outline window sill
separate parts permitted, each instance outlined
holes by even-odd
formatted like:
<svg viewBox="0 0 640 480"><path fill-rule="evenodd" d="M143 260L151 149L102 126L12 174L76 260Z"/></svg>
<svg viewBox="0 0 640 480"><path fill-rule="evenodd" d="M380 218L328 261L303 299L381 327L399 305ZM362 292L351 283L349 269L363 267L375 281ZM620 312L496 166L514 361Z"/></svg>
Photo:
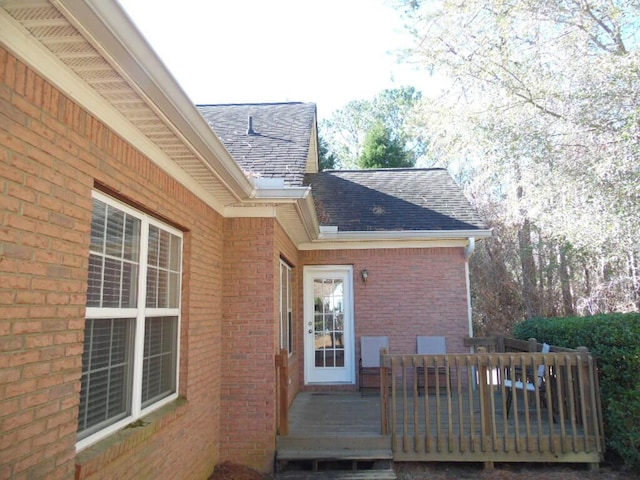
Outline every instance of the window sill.
<svg viewBox="0 0 640 480"><path fill-rule="evenodd" d="M87 478L104 468L123 454L148 439L179 418L186 412L186 399L180 397L174 401L136 421L112 435L83 450L76 455L76 480Z"/></svg>

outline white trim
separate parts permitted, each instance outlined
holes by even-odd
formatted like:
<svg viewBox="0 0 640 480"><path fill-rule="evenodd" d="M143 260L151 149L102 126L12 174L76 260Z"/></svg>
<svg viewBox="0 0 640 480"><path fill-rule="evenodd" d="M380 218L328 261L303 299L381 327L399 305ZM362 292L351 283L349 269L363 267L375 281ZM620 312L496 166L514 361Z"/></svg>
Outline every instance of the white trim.
<svg viewBox="0 0 640 480"><path fill-rule="evenodd" d="M341 240L345 241L384 240L402 240L400 239L415 240L446 239L464 239L467 243L469 237L480 238L486 238L491 237L491 230L426 230L378 231L335 231L329 227L323 227L318 240Z"/></svg>
<svg viewBox="0 0 640 480"><path fill-rule="evenodd" d="M266 187L264 188L259 188L255 189L251 197L253 199L272 199L280 201L287 200L287 199L298 200L306 198L312 189L309 187L294 187L274 188Z"/></svg>
<svg viewBox="0 0 640 480"><path fill-rule="evenodd" d="M389 240L369 241L360 241L342 242L338 241L326 242L315 241L298 245L298 249L302 251L331 250L351 250L374 249L399 249L450 248L465 247L466 241L461 239L449 240L444 239L440 240L401 240L387 239Z"/></svg>

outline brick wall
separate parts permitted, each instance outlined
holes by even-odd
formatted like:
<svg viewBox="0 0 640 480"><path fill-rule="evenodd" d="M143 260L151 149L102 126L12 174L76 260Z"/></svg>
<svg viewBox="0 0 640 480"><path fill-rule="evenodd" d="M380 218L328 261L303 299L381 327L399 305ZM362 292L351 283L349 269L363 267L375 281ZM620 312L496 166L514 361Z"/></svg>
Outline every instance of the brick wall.
<svg viewBox="0 0 640 480"><path fill-rule="evenodd" d="M222 257L222 219L177 182L11 55L0 48L0 470L0 479L142 478L173 479L178 471L183 478L205 478L219 459L219 394ZM150 425L126 431L80 453L75 453L91 211L91 192L95 185L182 228L185 232L180 381L181 400L153 415Z"/></svg>
<svg viewBox="0 0 640 480"><path fill-rule="evenodd" d="M390 350L395 353L416 353L416 335L441 335L447 337L448 352L464 352L463 338L468 336L468 326L466 284L463 248L434 248L430 249L393 249L305 251L300 253L302 265L353 265L354 279L354 316L356 339L356 359L359 358L359 338L363 335L389 335ZM363 284L360 273L365 268L369 273L367 284ZM303 372L300 372L300 381L303 385Z"/></svg>
<svg viewBox="0 0 640 480"><path fill-rule="evenodd" d="M223 358L221 402L222 410L220 429L222 440L220 455L222 460L231 460L242 463L263 471L272 470L275 442L276 416L276 376L274 356L279 347L278 326L278 266L274 241L275 220L271 218L238 218L224 220L224 261L222 347Z"/></svg>
<svg viewBox="0 0 640 480"><path fill-rule="evenodd" d="M292 328L293 353L289 358L289 375L288 398L289 404L291 404L300 388L299 385L299 371L302 367L301 364L303 357L302 331L303 323L302 296L302 280L303 274L299 259L299 253L294 244L279 224L276 224L276 250L275 248L276 262L282 257L292 268Z"/></svg>

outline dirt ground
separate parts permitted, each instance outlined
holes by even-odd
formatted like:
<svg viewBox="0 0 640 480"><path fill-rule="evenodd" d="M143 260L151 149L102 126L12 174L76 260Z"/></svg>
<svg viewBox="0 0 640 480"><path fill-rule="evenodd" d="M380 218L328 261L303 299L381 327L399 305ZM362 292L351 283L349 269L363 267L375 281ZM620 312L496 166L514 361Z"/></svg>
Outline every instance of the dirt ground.
<svg viewBox="0 0 640 480"><path fill-rule="evenodd" d="M637 480L640 476L608 467L603 467L596 471L591 471L584 465L561 465L503 464L499 464L492 470L486 470L480 465L475 464L413 463L395 463L394 466L399 480L469 480L473 479L486 480ZM271 480L273 475L265 475L243 466L225 462L219 465L208 480Z"/></svg>
<svg viewBox="0 0 640 480"><path fill-rule="evenodd" d="M604 466L597 471L590 471L587 466L583 465L516 464L497 464L493 470L485 470L482 465L474 464L453 464L439 463L435 464L397 463L394 466L399 480L464 480L468 479L491 480L626 480L639 479L638 475L615 470Z"/></svg>

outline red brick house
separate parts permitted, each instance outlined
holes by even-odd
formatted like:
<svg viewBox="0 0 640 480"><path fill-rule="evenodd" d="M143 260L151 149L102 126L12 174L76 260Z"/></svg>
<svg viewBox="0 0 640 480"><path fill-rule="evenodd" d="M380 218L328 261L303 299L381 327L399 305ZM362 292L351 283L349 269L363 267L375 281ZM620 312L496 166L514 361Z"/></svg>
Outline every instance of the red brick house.
<svg viewBox="0 0 640 480"><path fill-rule="evenodd" d="M470 334L467 260L476 239L491 235L446 172L440 169L318 173L315 105L299 103L194 107L118 5L111 0L0 2L0 191L0 478L135 478L206 478L216 464L227 459L267 471L272 468L276 431L276 373L273 356L283 347L289 351L291 394L308 389L356 389L359 336L385 333L394 351L414 352L416 335L446 335L450 351L462 351L462 338ZM314 333L328 324L315 322L315 287L342 313L318 364Z"/></svg>

